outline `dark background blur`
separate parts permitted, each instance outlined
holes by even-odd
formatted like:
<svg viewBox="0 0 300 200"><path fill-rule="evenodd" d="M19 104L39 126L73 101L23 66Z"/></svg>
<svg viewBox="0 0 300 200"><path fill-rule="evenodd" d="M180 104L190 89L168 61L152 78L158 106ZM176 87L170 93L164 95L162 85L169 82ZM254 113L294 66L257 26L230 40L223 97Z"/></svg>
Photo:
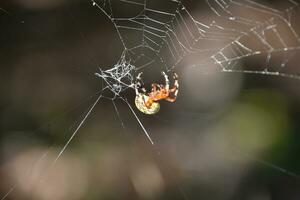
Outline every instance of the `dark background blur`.
<svg viewBox="0 0 300 200"><path fill-rule="evenodd" d="M179 68L180 90L178 101L174 104L162 103L162 109L156 116L148 116L138 113L139 117L155 141L155 146L150 145L127 106L121 101L115 101L126 129L124 129L110 100L102 100L56 165L51 165L56 156L101 90L101 81L94 76L100 66L109 67L117 62L122 51L119 39L109 20L88 1L46 0L10 0L0 2L0 60L1 64L0 71L0 197L4 196L15 185L7 199L53 199L57 200L74 199L210 199L215 200L232 199L261 200L282 199L293 200L300 199L300 163L299 107L300 103L299 80L273 76L231 73L204 73L196 68ZM193 15L205 18L212 14L205 3L194 1L184 2ZM296 75L299 61L297 56L291 63L293 71L289 72ZM134 91L129 91L124 94L132 103L134 98ZM266 2L281 7L282 0Z"/></svg>

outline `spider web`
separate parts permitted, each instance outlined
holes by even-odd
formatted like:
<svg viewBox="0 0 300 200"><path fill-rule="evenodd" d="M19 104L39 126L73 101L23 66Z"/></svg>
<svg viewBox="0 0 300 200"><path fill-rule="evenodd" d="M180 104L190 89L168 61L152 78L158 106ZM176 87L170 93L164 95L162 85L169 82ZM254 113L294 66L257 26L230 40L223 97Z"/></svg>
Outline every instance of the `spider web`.
<svg viewBox="0 0 300 200"><path fill-rule="evenodd" d="M156 69L156 73L163 71L171 72L187 60L200 56L204 53L206 58L202 60L197 59L194 63L184 66L187 68L192 67L203 68L207 71L207 66L214 70L222 72L232 72L270 75L298 79L297 70L293 69L293 65L289 66L289 61L300 49L300 38L294 26L295 21L294 17L299 5L296 1L290 0L281 11L277 9L256 1L246 0L237 1L207 0L207 5L214 14L214 18L204 21L196 20L181 1L173 0L164 1L162 7L157 1L147 0L132 1L128 0L92 0L92 5L108 18L113 25L121 43L124 48L119 62L111 68L105 71L100 69L100 73L96 73L107 85L103 90L107 89L114 94L110 99L121 98L130 106L127 100L120 95L126 90L134 87L134 77L137 72L142 71L147 73L147 69ZM259 59L264 61L259 67L243 66L251 59ZM131 106L131 110L140 124L151 143L154 143L138 118ZM123 10L129 11L124 14Z"/></svg>
<svg viewBox="0 0 300 200"><path fill-rule="evenodd" d="M257 2L248 0L242 1L207 1L207 4L215 14L215 18L208 22L202 22L194 18L181 1L174 0L164 1L164 11L161 7L157 8L155 1L131 1L123 0L117 1L105 0L103 1L92 1L95 6L108 17L115 27L124 48L125 59L130 61L137 71L155 65L160 66L161 70L165 70L170 71L177 67L181 61L190 56L196 56L204 52L209 52L208 59L193 64L190 66L198 67L206 65L208 63L216 65L221 70L227 72L233 72L256 73L281 76L286 76L292 78L298 78L294 70L286 70L291 54L298 51L300 39L294 27L293 17L299 5L296 1L289 1L285 9L279 10ZM242 69L240 64L243 59L251 58L252 57L264 57L265 61L261 69L253 68ZM270 61L279 53L284 54L278 68ZM124 13L119 14L117 10L123 7L132 9L130 16L124 16ZM134 35L135 38L134 42L127 36ZM204 48L208 46L215 48ZM246 10L246 14L242 12Z"/></svg>
<svg viewBox="0 0 300 200"><path fill-rule="evenodd" d="M294 15L299 8L298 1L290 0L286 2L284 9L277 9L265 4L250 0L207 0L206 4L214 14L213 19L197 20L195 14L191 13L182 1L176 0L163 0L163 6L155 0L91 0L92 5L113 24L123 48L120 58L117 63L105 70L101 67L95 72L95 76L103 82L101 92L58 155L53 163L55 164L63 154L99 101L103 98L112 100L115 110L123 125L118 109L115 104L115 99L120 99L126 103L145 134L152 145L156 144L141 121L134 109L126 98L122 96L123 92L134 88L135 76L140 71L146 72L150 69L155 69L156 73L163 71L170 72L176 70L188 60L204 54L206 59L198 59L193 63L183 67L185 68L194 67L207 69L207 67L220 72L231 72L268 75L299 79L296 69L288 62L300 51L300 39L296 28ZM248 59L261 59L264 63L260 66L244 66ZM13 191L14 187L2 198L5 199ZM124 10L129 11L124 14ZM145 76L153 76L145 74Z"/></svg>

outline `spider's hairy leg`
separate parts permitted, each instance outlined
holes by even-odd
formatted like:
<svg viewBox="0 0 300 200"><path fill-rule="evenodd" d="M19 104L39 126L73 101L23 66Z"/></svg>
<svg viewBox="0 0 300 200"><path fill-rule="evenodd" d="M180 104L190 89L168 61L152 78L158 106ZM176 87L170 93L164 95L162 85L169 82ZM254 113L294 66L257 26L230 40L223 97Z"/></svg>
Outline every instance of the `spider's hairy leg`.
<svg viewBox="0 0 300 200"><path fill-rule="evenodd" d="M154 93L158 92L157 91L157 88L161 88L160 87L158 84L154 83L150 86L152 86L152 90L150 90Z"/></svg>
<svg viewBox="0 0 300 200"><path fill-rule="evenodd" d="M145 88L144 89L144 85L141 77L143 73L144 72L140 72L136 78L135 88L136 96L141 96L143 103L148 109L152 107L153 102L152 98L147 95L146 92L147 92ZM143 91L142 92L141 94L139 90ZM147 99L144 97L148 97Z"/></svg>
<svg viewBox="0 0 300 200"><path fill-rule="evenodd" d="M140 72L137 77L136 79L135 88L136 95L139 95L140 94L139 90L141 89L145 94L146 92L146 91L143 85L142 79L141 78L141 74L142 76L143 72Z"/></svg>
<svg viewBox="0 0 300 200"><path fill-rule="evenodd" d="M172 89L171 88L169 92L172 93L174 93L174 97L173 98L171 97L166 98L165 100L171 102L175 102L177 98L179 86L178 77L178 75L174 72L173 76L174 80L174 85Z"/></svg>
<svg viewBox="0 0 300 200"><path fill-rule="evenodd" d="M135 87L134 86L135 90L135 94L138 95L140 94L139 89L141 89L143 87L142 80L141 75L142 77L143 72L140 72L136 78Z"/></svg>
<svg viewBox="0 0 300 200"><path fill-rule="evenodd" d="M174 83L174 87L169 91L173 93L174 92L176 93L174 95L177 97L179 86L178 76L174 71L173 75Z"/></svg>
<svg viewBox="0 0 300 200"><path fill-rule="evenodd" d="M140 72L137 77L136 79L139 81L141 80L141 76L143 73L144 72Z"/></svg>
<svg viewBox="0 0 300 200"><path fill-rule="evenodd" d="M175 102L177 98L178 93L178 89L175 85L174 88L173 87L170 91L170 93L174 93L174 97L167 96L169 97L165 98L165 100L171 102Z"/></svg>
<svg viewBox="0 0 300 200"><path fill-rule="evenodd" d="M177 97L176 95L174 98L170 97L167 97L165 100L169 102L173 102L172 103L176 101Z"/></svg>
<svg viewBox="0 0 300 200"><path fill-rule="evenodd" d="M168 92L169 90L169 86L170 82L168 77L166 73L163 71L162 74L164 76L165 80L165 88Z"/></svg>
<svg viewBox="0 0 300 200"><path fill-rule="evenodd" d="M173 75L174 82L174 86L177 88L179 88L178 76L177 73L174 72Z"/></svg>

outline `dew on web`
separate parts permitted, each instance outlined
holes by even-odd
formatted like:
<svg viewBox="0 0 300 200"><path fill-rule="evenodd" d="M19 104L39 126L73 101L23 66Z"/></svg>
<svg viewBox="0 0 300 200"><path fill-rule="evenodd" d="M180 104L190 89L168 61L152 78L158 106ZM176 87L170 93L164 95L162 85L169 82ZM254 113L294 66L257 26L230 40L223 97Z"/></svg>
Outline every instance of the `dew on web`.
<svg viewBox="0 0 300 200"><path fill-rule="evenodd" d="M37 149L21 154L4 167L3 171L12 174L12 187L7 186L2 199L20 199L21 194L38 199L51 199L55 193L56 199L80 199L91 194L87 188L90 183L101 186L102 197L121 191L125 194L132 189L124 181L128 175L135 194L128 194L128 199L132 199L131 195L136 195L142 199L151 199L164 198L168 190L177 191L183 199L197 199L209 196L213 199L228 199L237 197L270 199L272 194L268 185L277 175L281 181L287 177L292 179L293 186L298 186L298 165L289 166L271 162L263 157L274 149L290 149L283 145L289 144L293 135L288 108L293 99L297 100L294 84L298 84L299 79L298 56L300 52L299 21L299 2L294 0L278 3L273 5L265 1L239 0L208 0L204 2L172 0L159 1L153 0L92 0L79 4L87 6L110 26L114 39L120 43L120 49L115 47L113 52L121 53L114 62L104 65L93 61L95 65L86 70L86 66L77 67L89 72L89 79L98 86L96 93L87 99L89 106L83 105L85 111L71 127L60 148L56 149L52 146L43 154L44 149ZM151 90L151 83L164 83L161 74L164 70L170 78L173 72L179 73L179 97L176 103L162 102L162 110L154 116L147 116L137 110L134 105L136 81L137 75L142 72L147 92ZM119 129L110 133L120 132L142 138L145 154L138 151L136 147L126 149L122 145L115 147L89 149L95 159L98 150L101 157L91 165L99 166L99 171L86 165L84 156L67 150L78 140L86 140L78 133L95 133L100 134L107 131L109 126ZM255 183L249 176L260 174L251 171L255 165L269 169L264 178L265 183L256 188ZM83 31L78 31L83 41L88 42L86 49L93 48L89 36ZM76 26L76 14L68 4L65 12L70 12ZM244 77L249 77L258 82L243 86ZM281 87L290 89L291 100L285 97ZM112 120L102 111L108 111L117 121ZM275 176L269 179L268 171L276 172ZM155 152L155 156L147 154L148 148ZM52 186L59 182L58 187L48 188L47 182ZM216 192L207 194L206 187ZM72 182L79 182L73 188L69 186ZM141 161L135 159L144 156L148 157ZM193 187L200 188L198 192L193 192ZM103 26L103 35L108 28ZM89 126L92 122L101 125ZM288 193L282 189L281 195ZM100 103L106 104L98 109ZM267 87L276 87L277 91ZM111 194L105 194L106 188ZM6 9L0 9L6 14ZM101 116L95 115L101 111ZM296 153L297 149L289 151ZM258 83L261 87L255 87Z"/></svg>

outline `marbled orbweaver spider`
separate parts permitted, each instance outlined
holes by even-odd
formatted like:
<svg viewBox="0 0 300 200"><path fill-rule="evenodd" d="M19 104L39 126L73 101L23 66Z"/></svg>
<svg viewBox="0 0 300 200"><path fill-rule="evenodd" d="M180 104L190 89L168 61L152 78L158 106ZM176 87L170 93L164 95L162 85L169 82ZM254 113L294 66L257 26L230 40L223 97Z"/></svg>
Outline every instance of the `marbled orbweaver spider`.
<svg viewBox="0 0 300 200"><path fill-rule="evenodd" d="M160 106L159 101L161 100L165 100L171 102L175 102L177 98L179 86L178 77L177 73L173 73L174 85L170 90L170 82L168 77L166 73L162 71L162 75L164 76L165 81L165 85L154 83L152 83L152 89L150 93L147 93L147 91L144 87L144 85L141 77L142 73L143 72L139 73L136 79L135 88L136 95L135 102L136 107L142 112L150 115L155 114L160 111Z"/></svg>

